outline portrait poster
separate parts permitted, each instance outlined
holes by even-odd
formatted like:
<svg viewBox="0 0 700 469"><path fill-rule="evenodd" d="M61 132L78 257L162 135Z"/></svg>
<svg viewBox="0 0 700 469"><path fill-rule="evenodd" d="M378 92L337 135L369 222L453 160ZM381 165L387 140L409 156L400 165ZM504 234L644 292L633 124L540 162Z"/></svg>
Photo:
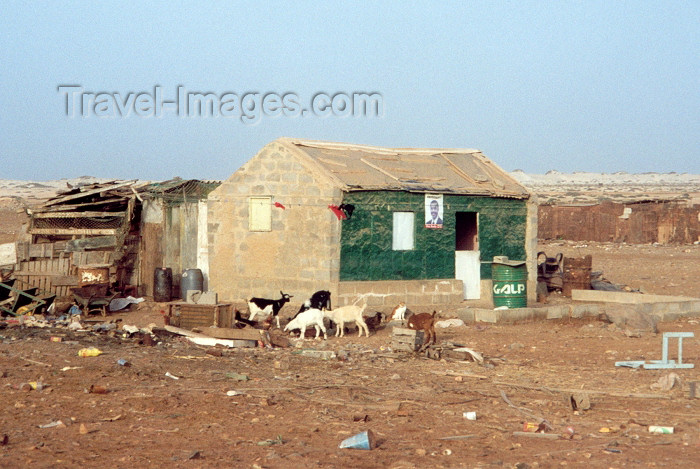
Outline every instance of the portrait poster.
<svg viewBox="0 0 700 469"><path fill-rule="evenodd" d="M431 229L439 229L443 227L443 194L425 194L425 219L426 217L425 227Z"/></svg>

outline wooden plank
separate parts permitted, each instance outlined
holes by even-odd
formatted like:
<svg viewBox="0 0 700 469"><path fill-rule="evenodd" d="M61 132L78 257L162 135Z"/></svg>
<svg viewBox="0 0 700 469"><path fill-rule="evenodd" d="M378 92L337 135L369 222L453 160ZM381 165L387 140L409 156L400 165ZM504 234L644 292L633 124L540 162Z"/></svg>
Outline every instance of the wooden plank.
<svg viewBox="0 0 700 469"><path fill-rule="evenodd" d="M53 277L51 281L54 287L73 286L78 286L79 281L77 276L69 275L58 275Z"/></svg>
<svg viewBox="0 0 700 469"><path fill-rule="evenodd" d="M90 190L66 196L61 197L57 199L49 201L43 205L46 207L62 203L71 200L73 200L85 197L89 195L98 194L102 192L106 192L112 190L122 187L130 185L138 181L137 179L117 184L109 185L104 185L95 189ZM124 200L128 197L123 197L125 198L121 200Z"/></svg>
<svg viewBox="0 0 700 469"><path fill-rule="evenodd" d="M28 230L29 234L46 235L52 235L59 236L64 235L68 236L75 235L116 235L118 229L82 229L74 228L62 229L40 228L32 228Z"/></svg>
<svg viewBox="0 0 700 469"><path fill-rule="evenodd" d="M66 243L65 251L72 252L92 250L115 247L117 243L117 240L116 236L102 236L98 237L86 238L72 240Z"/></svg>
<svg viewBox="0 0 700 469"><path fill-rule="evenodd" d="M125 197L116 197L114 198L110 198L102 199L95 201L78 204L68 205L59 205L48 207L42 208L42 213L46 213L48 212L55 213L59 213L62 211L74 210L83 208L91 206L97 206L101 205L112 204L116 202L123 202Z"/></svg>
<svg viewBox="0 0 700 469"><path fill-rule="evenodd" d="M85 211L83 212L44 212L34 213L32 216L35 218L65 218L104 217L125 217L127 212L115 212L93 211Z"/></svg>
<svg viewBox="0 0 700 469"><path fill-rule="evenodd" d="M255 340L259 340L261 331L253 328L244 328L240 329L232 328L210 327L199 327L198 329L204 334L211 337L223 339Z"/></svg>

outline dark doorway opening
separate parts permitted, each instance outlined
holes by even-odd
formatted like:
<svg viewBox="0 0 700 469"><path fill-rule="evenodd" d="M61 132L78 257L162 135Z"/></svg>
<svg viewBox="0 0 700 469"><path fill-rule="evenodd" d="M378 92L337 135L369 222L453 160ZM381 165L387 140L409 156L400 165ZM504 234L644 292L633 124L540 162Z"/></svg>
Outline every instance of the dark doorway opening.
<svg viewBox="0 0 700 469"><path fill-rule="evenodd" d="M456 245L455 249L458 251L479 251L478 228L478 212L456 212Z"/></svg>

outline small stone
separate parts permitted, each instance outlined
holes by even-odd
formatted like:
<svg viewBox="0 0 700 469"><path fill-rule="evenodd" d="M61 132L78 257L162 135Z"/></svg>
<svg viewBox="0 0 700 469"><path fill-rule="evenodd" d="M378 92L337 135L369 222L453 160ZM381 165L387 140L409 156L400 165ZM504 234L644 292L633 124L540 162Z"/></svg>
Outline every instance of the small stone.
<svg viewBox="0 0 700 469"><path fill-rule="evenodd" d="M415 450L416 455L419 456L424 456L428 453L427 452L425 449L419 448Z"/></svg>
<svg viewBox="0 0 700 469"><path fill-rule="evenodd" d="M400 380L401 378L399 374L393 374L391 377L392 380Z"/></svg>

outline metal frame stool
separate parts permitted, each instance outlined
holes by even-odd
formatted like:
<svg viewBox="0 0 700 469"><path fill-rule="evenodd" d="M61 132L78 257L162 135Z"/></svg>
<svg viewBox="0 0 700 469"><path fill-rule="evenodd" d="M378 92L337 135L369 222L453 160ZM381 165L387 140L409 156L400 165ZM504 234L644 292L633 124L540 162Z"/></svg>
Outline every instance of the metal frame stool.
<svg viewBox="0 0 700 469"><path fill-rule="evenodd" d="M694 332L663 332L662 351L662 360L652 360L648 363L644 361L624 361L616 362L614 366L623 366L635 368L641 366L646 369L664 369L687 368L694 368L694 364L682 363L682 344L683 338L690 338L694 337ZM668 342L670 338L678 338L678 358L677 362L668 358Z"/></svg>

